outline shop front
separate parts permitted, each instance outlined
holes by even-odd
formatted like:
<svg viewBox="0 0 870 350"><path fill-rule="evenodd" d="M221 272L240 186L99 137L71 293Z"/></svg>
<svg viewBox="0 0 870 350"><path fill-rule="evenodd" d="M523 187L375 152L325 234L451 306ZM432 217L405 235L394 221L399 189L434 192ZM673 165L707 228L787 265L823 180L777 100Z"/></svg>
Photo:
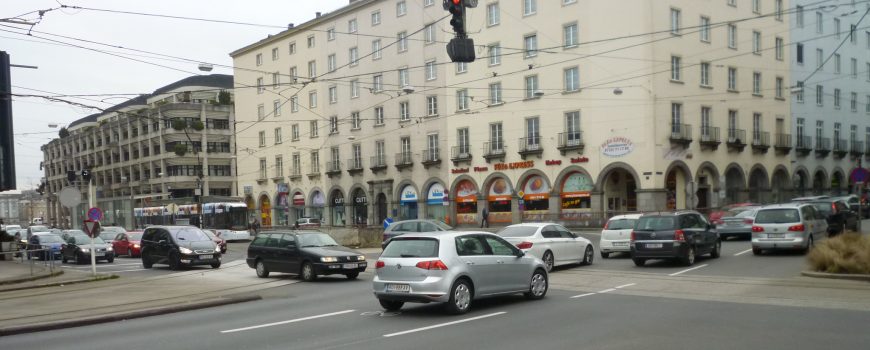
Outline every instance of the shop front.
<svg viewBox="0 0 870 350"><path fill-rule="evenodd" d="M298 191L293 194L292 200L293 222L291 225L296 222L294 220L305 217L305 207L306 203L304 194Z"/></svg>
<svg viewBox="0 0 870 350"><path fill-rule="evenodd" d="M290 221L289 220L289 210L288 185L284 183L277 184L276 203L274 210L275 225L280 226L288 226Z"/></svg>
<svg viewBox="0 0 870 350"><path fill-rule="evenodd" d="M400 210L399 217L401 220L416 219L418 218L418 195L416 190L412 185L407 185L402 188L400 195Z"/></svg>
<svg viewBox="0 0 870 350"><path fill-rule="evenodd" d="M488 190L488 195L487 197L489 213L488 221L490 224L497 223L512 223L512 210L511 206L513 190L507 180L503 178L497 178L492 181Z"/></svg>
<svg viewBox="0 0 870 350"><path fill-rule="evenodd" d="M561 219L574 221L582 219L584 215L588 215L591 211L591 192L593 189L593 182L590 176L581 172L575 172L565 177L561 187L560 202L561 200Z"/></svg>
<svg viewBox="0 0 870 350"><path fill-rule="evenodd" d="M323 192L316 190L311 194L311 203L309 213L310 211L310 217L317 219L323 222L323 213L326 201Z"/></svg>
<svg viewBox="0 0 870 350"><path fill-rule="evenodd" d="M256 211L257 213L257 208L256 203L254 199L251 195L246 195L245 198L245 203L247 208L248 216L246 224L248 224L255 220L257 218Z"/></svg>
<svg viewBox="0 0 870 350"><path fill-rule="evenodd" d="M268 195L264 194L260 196L260 215L259 222L261 227L268 227L272 226L272 208L271 201Z"/></svg>
<svg viewBox="0 0 870 350"><path fill-rule="evenodd" d="M475 184L469 180L462 180L456 185L455 196L456 218L456 225L465 224L478 225L478 192Z"/></svg>
<svg viewBox="0 0 870 350"><path fill-rule="evenodd" d="M368 204L367 197L364 190L358 187L353 193L352 197L353 203L353 212L354 224L359 225L368 225Z"/></svg>
<svg viewBox="0 0 870 350"><path fill-rule="evenodd" d="M344 196L340 190L337 189L332 192L331 199L331 214L332 226L346 226L345 200Z"/></svg>
<svg viewBox="0 0 870 350"><path fill-rule="evenodd" d="M522 192L519 194L522 200L521 204L519 208L522 214L523 221L545 221L551 219L548 217L549 209L550 187L547 181L543 176L537 175L532 175L527 178L522 188Z"/></svg>
<svg viewBox="0 0 870 350"><path fill-rule="evenodd" d="M443 185L439 183L433 183L427 192L426 209L426 218L428 219L439 220L449 224L449 219L447 216L447 198L445 189Z"/></svg>

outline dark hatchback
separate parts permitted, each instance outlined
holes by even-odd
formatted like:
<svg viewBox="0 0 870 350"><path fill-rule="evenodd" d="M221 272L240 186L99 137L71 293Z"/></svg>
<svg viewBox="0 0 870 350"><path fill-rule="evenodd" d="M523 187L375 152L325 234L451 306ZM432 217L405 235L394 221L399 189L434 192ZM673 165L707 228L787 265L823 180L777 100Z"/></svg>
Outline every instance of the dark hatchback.
<svg viewBox="0 0 870 350"><path fill-rule="evenodd" d="M688 266L694 264L696 256L708 254L713 258L719 258L721 251L721 240L713 225L709 224L700 213L693 211L680 211L672 213L651 214L641 216L637 221L630 239L630 255L636 266L643 266L648 259L676 259Z"/></svg>
<svg viewBox="0 0 870 350"><path fill-rule="evenodd" d="M824 216L828 225L828 234L832 236L838 234L843 233L848 229L857 231L858 221L859 221L857 212L851 210L847 202L840 199L822 199L818 200L805 202L812 205L818 212Z"/></svg>
<svg viewBox="0 0 870 350"><path fill-rule="evenodd" d="M197 227L189 226L152 226L145 229L141 241L141 258L143 267L147 269L158 263L164 263L169 265L170 269L177 270L184 266L208 265L214 268L220 268L222 255L218 247L207 234Z"/></svg>
<svg viewBox="0 0 870 350"><path fill-rule="evenodd" d="M256 270L257 275L262 278L268 277L271 272L298 274L306 281L311 281L322 275L343 274L349 279L356 279L361 272L365 271L367 263L363 254L352 249L340 245L331 237L325 233L305 231L273 231L260 233L251 243L248 248L247 264Z"/></svg>

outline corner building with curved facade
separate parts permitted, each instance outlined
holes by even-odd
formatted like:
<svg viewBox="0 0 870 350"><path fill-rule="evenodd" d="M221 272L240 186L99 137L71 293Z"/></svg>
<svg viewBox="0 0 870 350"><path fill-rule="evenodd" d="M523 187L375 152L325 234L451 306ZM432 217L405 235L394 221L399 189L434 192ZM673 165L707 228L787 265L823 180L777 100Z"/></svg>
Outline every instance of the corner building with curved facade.
<svg viewBox="0 0 870 350"><path fill-rule="evenodd" d="M602 1L480 1L478 7L468 10L468 31L477 46L475 63L451 63L444 46L453 36L445 12L437 1L360 0L232 52L235 67L238 132L239 187L264 226L290 223L300 216L316 217L333 226L380 225L383 219L434 218L455 225L479 225L485 211L492 226L527 221L560 221L573 226L598 225L613 213L690 208L705 209L742 201L771 202L791 198L792 149L789 83L789 2L763 0L763 9L752 8L749 1Z"/></svg>

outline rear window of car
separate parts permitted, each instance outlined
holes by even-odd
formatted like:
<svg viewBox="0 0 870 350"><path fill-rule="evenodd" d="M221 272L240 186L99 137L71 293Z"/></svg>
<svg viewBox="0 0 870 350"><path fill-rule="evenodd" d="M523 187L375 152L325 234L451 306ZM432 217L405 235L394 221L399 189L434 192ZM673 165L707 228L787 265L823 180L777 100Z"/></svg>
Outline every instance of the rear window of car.
<svg viewBox="0 0 870 350"><path fill-rule="evenodd" d="M734 217L741 218L752 217L755 215L756 211L757 210L748 210L740 212Z"/></svg>
<svg viewBox="0 0 870 350"><path fill-rule="evenodd" d="M637 219L611 219L607 224L607 230L618 230L633 229L636 223Z"/></svg>
<svg viewBox="0 0 870 350"><path fill-rule="evenodd" d="M675 229L677 220L675 216L650 216L639 218L635 227L636 229L641 230L668 230Z"/></svg>
<svg viewBox="0 0 870 350"><path fill-rule="evenodd" d="M786 223L793 223L800 222L800 216L797 209L789 208L782 208L780 209L767 209L758 211L758 212L755 218L755 223L762 224L769 223L773 224Z"/></svg>
<svg viewBox="0 0 870 350"><path fill-rule="evenodd" d="M832 212L832 203L828 202L813 202L815 203L810 203L816 210L822 214L826 215L830 215Z"/></svg>
<svg viewBox="0 0 870 350"><path fill-rule="evenodd" d="M498 235L502 237L525 237L533 235L537 231L538 227L530 226L515 226L511 227L507 227L496 233Z"/></svg>
<svg viewBox="0 0 870 350"><path fill-rule="evenodd" d="M138 241L136 240L141 240L142 236L142 234L140 233L136 234L130 234L129 236L129 240Z"/></svg>
<svg viewBox="0 0 870 350"><path fill-rule="evenodd" d="M437 239L427 238L400 238L394 238L386 247L380 257L393 258L399 258L438 257L439 243Z"/></svg>

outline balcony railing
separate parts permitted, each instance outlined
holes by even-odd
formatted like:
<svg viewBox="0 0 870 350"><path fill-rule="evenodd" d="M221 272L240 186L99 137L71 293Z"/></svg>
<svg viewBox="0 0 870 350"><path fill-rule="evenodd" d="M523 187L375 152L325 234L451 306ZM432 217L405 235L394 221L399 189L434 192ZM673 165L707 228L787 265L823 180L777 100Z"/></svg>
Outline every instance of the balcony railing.
<svg viewBox="0 0 870 350"><path fill-rule="evenodd" d="M796 152L800 155L807 155L813 149L812 144L812 137L810 136L799 135L796 137L795 148Z"/></svg>
<svg viewBox="0 0 870 350"><path fill-rule="evenodd" d="M746 131L742 129L730 128L729 127L727 136L726 143L730 151L731 150L742 152L746 145Z"/></svg>
<svg viewBox="0 0 870 350"><path fill-rule="evenodd" d="M340 161L336 160L332 161L328 161L326 164L326 169L325 173L329 176L339 175L341 172L341 165Z"/></svg>
<svg viewBox="0 0 870 350"><path fill-rule="evenodd" d="M400 152L395 155L396 159L395 164L396 168L400 170L413 166L412 152L408 151Z"/></svg>
<svg viewBox="0 0 870 350"><path fill-rule="evenodd" d="M707 147L715 151L721 143L720 134L720 127L701 126L700 131L699 142L702 147Z"/></svg>
<svg viewBox="0 0 870 350"><path fill-rule="evenodd" d="M576 150L580 153L582 153L585 147L582 136L582 131L577 130L557 134L559 141L557 147L562 154L563 155L570 151Z"/></svg>
<svg viewBox="0 0 870 350"><path fill-rule="evenodd" d="M379 154L381 155L372 156L370 159L370 170L373 172L384 170L387 168L386 160L384 154Z"/></svg>
<svg viewBox="0 0 870 350"><path fill-rule="evenodd" d="M781 133L777 133L774 146L776 151L781 152L779 153L787 154L791 151L792 147L792 139L791 134Z"/></svg>
<svg viewBox="0 0 870 350"><path fill-rule="evenodd" d="M504 159L505 157L505 147L503 141L500 140L495 142L485 142L483 145L483 156L488 162L493 159L497 158Z"/></svg>
<svg viewBox="0 0 870 350"><path fill-rule="evenodd" d="M451 152L451 159L456 165L460 162L466 161L470 162L472 159L472 155L470 151L470 147L467 145L462 146L453 146Z"/></svg>
<svg viewBox="0 0 870 350"><path fill-rule="evenodd" d="M532 135L532 136L519 139L519 148L518 152L524 160L526 155L539 155L539 156L543 153L543 149L541 145L541 139L540 135Z"/></svg>
<svg viewBox="0 0 870 350"><path fill-rule="evenodd" d="M850 153L852 156L859 157L863 155L865 150L864 147L864 143L859 141L851 141L851 146Z"/></svg>
<svg viewBox="0 0 870 350"><path fill-rule="evenodd" d="M347 172L350 174L357 174L363 172L364 168L363 165L363 161L361 157L357 158L353 158L348 160L346 164L347 166Z"/></svg>
<svg viewBox="0 0 870 350"><path fill-rule="evenodd" d="M310 172L306 175L310 178L308 179L312 178L317 177L321 175L320 170L319 163L315 163L311 165Z"/></svg>
<svg viewBox="0 0 870 350"><path fill-rule="evenodd" d="M831 151L831 138L817 137L816 140L814 149L817 156L822 157L826 157Z"/></svg>
<svg viewBox="0 0 870 350"><path fill-rule="evenodd" d="M423 155L422 164L426 167L439 164L441 163L440 153L438 148L431 149L427 149L423 151Z"/></svg>
<svg viewBox="0 0 870 350"><path fill-rule="evenodd" d="M844 139L835 139L831 142L833 142L833 152L836 157L841 158L845 157L849 150L848 147L848 141Z"/></svg>
<svg viewBox="0 0 870 350"><path fill-rule="evenodd" d="M290 169L290 172L288 177L290 181L300 180L301 178L301 169L297 168L294 168Z"/></svg>
<svg viewBox="0 0 870 350"><path fill-rule="evenodd" d="M687 146L691 143L692 139L692 134L691 125L687 124L673 124L672 122L670 131L671 131L669 139L673 143L682 145Z"/></svg>
<svg viewBox="0 0 870 350"><path fill-rule="evenodd" d="M769 132L755 131L757 132L753 132L752 143L752 149L763 153L767 151L770 147L770 136Z"/></svg>

